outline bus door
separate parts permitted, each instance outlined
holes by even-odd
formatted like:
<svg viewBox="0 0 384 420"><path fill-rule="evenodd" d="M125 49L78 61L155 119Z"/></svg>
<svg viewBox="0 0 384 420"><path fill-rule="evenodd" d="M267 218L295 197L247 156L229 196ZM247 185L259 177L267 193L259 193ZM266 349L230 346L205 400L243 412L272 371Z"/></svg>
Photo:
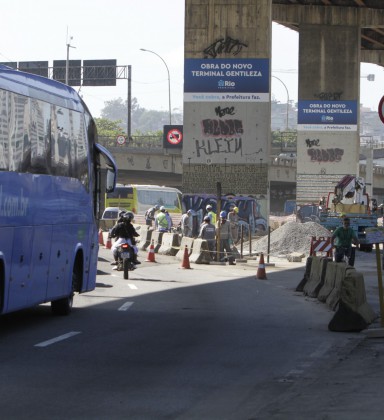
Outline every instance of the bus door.
<svg viewBox="0 0 384 420"><path fill-rule="evenodd" d="M32 252L31 278L28 285L29 291L28 302L28 306L32 306L45 300L47 290L48 274L50 258L50 247L52 231L52 226L36 226L34 230Z"/></svg>
<svg viewBox="0 0 384 420"><path fill-rule="evenodd" d="M32 244L31 239L33 236L33 227L18 227L14 229L11 264L11 272L9 286L8 305L7 310L12 311L26 307L28 301L30 273L32 250Z"/></svg>

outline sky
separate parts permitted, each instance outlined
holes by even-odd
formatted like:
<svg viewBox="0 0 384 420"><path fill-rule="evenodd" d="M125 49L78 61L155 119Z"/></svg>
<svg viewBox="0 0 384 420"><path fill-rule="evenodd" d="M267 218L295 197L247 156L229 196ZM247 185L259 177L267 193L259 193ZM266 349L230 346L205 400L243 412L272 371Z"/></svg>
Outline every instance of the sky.
<svg viewBox="0 0 384 420"><path fill-rule="evenodd" d="M168 111L169 107L167 66L169 70L171 90L171 108L181 110L183 106L184 15L184 0L67 0L63 2L48 0L2 0L2 6L0 32L0 62L17 61L49 61L49 66L53 66L53 60L66 60L68 42L70 60L107 59L116 59L118 66L132 66L132 97L137 98L139 105L147 109ZM273 22L272 44L272 97L283 103L287 103L287 89L290 100L297 101L298 77L298 33ZM361 68L361 94L360 101L364 106L376 110L379 102L384 93L384 71L380 66L362 63ZM94 117L100 117L100 113L107 101L121 98L124 102L127 98L128 87L127 80L117 80L116 87L81 87L80 92ZM141 48L153 51L163 59L167 65L155 54L141 51ZM365 77L369 74L375 74L375 81L371 82Z"/></svg>

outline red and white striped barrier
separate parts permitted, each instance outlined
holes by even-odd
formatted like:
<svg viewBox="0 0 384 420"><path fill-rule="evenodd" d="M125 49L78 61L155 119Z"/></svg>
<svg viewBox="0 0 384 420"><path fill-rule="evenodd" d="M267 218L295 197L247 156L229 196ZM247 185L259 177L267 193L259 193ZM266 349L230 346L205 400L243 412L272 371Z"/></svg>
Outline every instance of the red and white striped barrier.
<svg viewBox="0 0 384 420"><path fill-rule="evenodd" d="M312 237L311 242L310 255L312 255L316 256L316 253L322 252L327 254L327 258L332 256L332 248L331 237L323 237L315 238L317 237Z"/></svg>

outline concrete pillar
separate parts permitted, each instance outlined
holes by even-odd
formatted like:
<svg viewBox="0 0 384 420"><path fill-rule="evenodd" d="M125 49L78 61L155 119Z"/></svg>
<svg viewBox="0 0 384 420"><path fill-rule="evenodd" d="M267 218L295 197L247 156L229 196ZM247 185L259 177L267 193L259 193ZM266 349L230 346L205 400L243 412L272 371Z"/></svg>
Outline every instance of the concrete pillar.
<svg viewBox="0 0 384 420"><path fill-rule="evenodd" d="M269 190L268 173L270 138L270 87L271 55L271 22L272 0L246 0L231 2L227 0L186 0L185 40L184 115L183 160L183 193L216 193L216 183L221 182L222 192L247 195L252 194L261 199L262 213L267 219Z"/></svg>
<svg viewBox="0 0 384 420"><path fill-rule="evenodd" d="M359 101L360 65L360 27L355 23L344 25L334 25L326 23L324 18L324 23L312 24L301 22L299 44L299 67L298 118L297 203L318 202L321 197L334 190L335 185L345 174L358 175L359 147ZM349 22L346 15L345 21Z"/></svg>

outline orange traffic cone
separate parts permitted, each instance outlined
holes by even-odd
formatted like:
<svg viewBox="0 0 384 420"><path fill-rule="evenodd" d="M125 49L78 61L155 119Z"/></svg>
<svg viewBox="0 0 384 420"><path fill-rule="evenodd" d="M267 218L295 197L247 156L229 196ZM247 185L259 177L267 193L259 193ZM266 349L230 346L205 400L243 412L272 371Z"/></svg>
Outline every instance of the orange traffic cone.
<svg viewBox="0 0 384 420"><path fill-rule="evenodd" d="M106 243L104 248L107 249L111 249L112 247L112 242L110 237L108 236Z"/></svg>
<svg viewBox="0 0 384 420"><path fill-rule="evenodd" d="M154 240L152 239L148 254L146 261L147 262L156 262L155 259L154 242Z"/></svg>
<svg viewBox="0 0 384 420"><path fill-rule="evenodd" d="M102 246L106 245L104 243L103 236L103 232L101 228L99 231L99 245L104 245Z"/></svg>
<svg viewBox="0 0 384 420"><path fill-rule="evenodd" d="M263 253L261 253L259 263L257 272L256 277L258 279L267 279L265 268L264 258Z"/></svg>
<svg viewBox="0 0 384 420"><path fill-rule="evenodd" d="M182 263L181 268L187 269L191 269L189 259L188 251L188 247L186 244L185 247L183 259Z"/></svg>

